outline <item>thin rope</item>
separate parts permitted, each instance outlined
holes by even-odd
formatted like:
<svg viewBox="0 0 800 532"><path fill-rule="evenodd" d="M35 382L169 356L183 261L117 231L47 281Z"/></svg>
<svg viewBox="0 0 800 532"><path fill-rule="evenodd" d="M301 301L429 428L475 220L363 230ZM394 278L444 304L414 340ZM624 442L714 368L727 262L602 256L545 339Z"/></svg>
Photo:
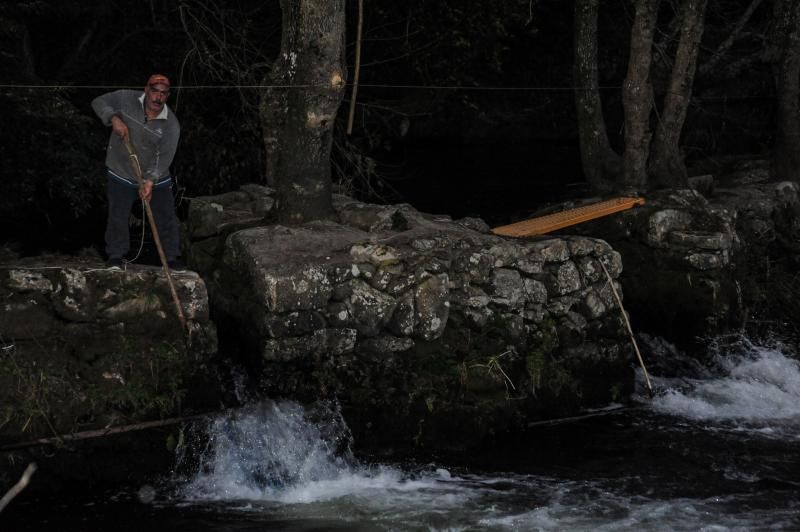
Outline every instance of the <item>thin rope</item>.
<svg viewBox="0 0 800 532"><path fill-rule="evenodd" d="M142 224L141 237L139 247L136 254L132 259L124 261L124 265L127 266L127 264L135 263L138 260L143 249L146 230L147 223L145 223L146 219L145 207L142 201Z"/></svg>
<svg viewBox="0 0 800 532"><path fill-rule="evenodd" d="M457 90L480 91L563 91L592 90L584 87L556 86L526 86L518 87L443 85L388 84L371 84L359 83L359 87L397 89L430 90ZM170 90L230 90L253 89L286 89L309 88L327 88L327 85L315 84L274 85L264 84L250 84L248 85L192 85L172 86ZM29 84L0 84L0 88L7 89L11 88L22 89L127 89L138 90L142 87L122 85L75 85L55 84L51 85L41 84L37 85ZM598 86L598 90L621 90L623 86ZM352 86L352 82L347 84Z"/></svg>
<svg viewBox="0 0 800 532"><path fill-rule="evenodd" d="M613 85L596 87L544 86L508 87L488 86L432 85L380 84L369 84L359 83L359 87L375 89L394 89L440 91L491 92L572 92L598 90L602 91L615 90L622 90L622 86ZM252 85L193 85L173 86L172 90L249 90L272 89L306 89L313 88L326 89L326 85L301 84L293 85L276 85L254 84ZM80 89L113 90L125 89L140 90L141 87L114 85L60 85L0 84L0 89L55 90ZM729 101L734 102L758 100L770 100L774 98L767 96L732 97L724 95L722 96L692 96L692 101ZM345 85L352 87L352 82Z"/></svg>

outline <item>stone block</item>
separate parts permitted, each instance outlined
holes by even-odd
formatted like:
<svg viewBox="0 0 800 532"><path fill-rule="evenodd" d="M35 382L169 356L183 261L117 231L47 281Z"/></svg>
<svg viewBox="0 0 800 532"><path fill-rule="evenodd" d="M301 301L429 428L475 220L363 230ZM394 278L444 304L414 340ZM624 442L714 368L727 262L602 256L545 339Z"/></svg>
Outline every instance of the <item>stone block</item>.
<svg viewBox="0 0 800 532"><path fill-rule="evenodd" d="M317 330L325 328L326 322L320 313L316 311L295 311L283 314L270 314L265 317L264 329L267 335L274 338L293 336L300 336L310 334Z"/></svg>
<svg viewBox="0 0 800 532"><path fill-rule="evenodd" d="M433 276L423 281L416 287L414 295L415 305L415 336L428 341L438 338L444 332L449 316L449 281L446 273L441 275Z"/></svg>
<svg viewBox="0 0 800 532"><path fill-rule="evenodd" d="M669 235L669 239L670 243L689 248L694 248L713 251L718 251L730 249L732 244L732 238L730 234L719 232L693 231L672 231Z"/></svg>
<svg viewBox="0 0 800 532"><path fill-rule="evenodd" d="M585 318L576 312L569 312L558 320L558 334L560 345L566 348L576 347L582 345L586 337L587 322Z"/></svg>
<svg viewBox="0 0 800 532"><path fill-rule="evenodd" d="M456 257L453 264L453 269L457 272L464 272L469 275L471 282L478 284L482 284L486 282L491 274L494 262L494 257L485 252L469 250L465 253L460 253Z"/></svg>
<svg viewBox="0 0 800 532"><path fill-rule="evenodd" d="M69 321L82 322L88 322L95 318L96 302L91 285L87 281L85 275L80 270L73 268L65 268L58 271L55 289L51 297L54 310L60 317Z"/></svg>
<svg viewBox="0 0 800 532"><path fill-rule="evenodd" d="M407 281L408 277L401 263L396 263L379 266L369 282L369 284L378 290L391 293L390 286L393 287L394 294L404 291L402 287L410 288L410 283Z"/></svg>
<svg viewBox="0 0 800 532"><path fill-rule="evenodd" d="M262 353L263 358L270 362L287 362L304 361L312 362L322 356L327 355L339 355L354 350L358 332L353 329L321 329L315 331L311 334L297 337L292 337L269 339L265 341Z"/></svg>
<svg viewBox="0 0 800 532"><path fill-rule="evenodd" d="M524 255L522 249L513 241L504 241L504 242L496 244L490 247L488 251L494 258L493 268L503 268L512 266L520 260Z"/></svg>
<svg viewBox="0 0 800 532"><path fill-rule="evenodd" d="M687 262L694 268L701 271L704 271L720 269L728 265L729 262L727 254L721 253L691 253L686 258Z"/></svg>
<svg viewBox="0 0 800 532"><path fill-rule="evenodd" d="M354 261L360 263L368 263L377 268L379 267L398 263L400 260L400 253L392 247L378 244L356 244L351 247L350 254Z"/></svg>
<svg viewBox="0 0 800 532"><path fill-rule="evenodd" d="M412 336L415 330L416 316L413 292L410 291L397 298L397 303L388 325L388 329L394 334L398 336Z"/></svg>
<svg viewBox="0 0 800 532"><path fill-rule="evenodd" d="M597 239L579 236L571 236L566 239L570 253L573 258L582 257L596 252L597 243Z"/></svg>
<svg viewBox="0 0 800 532"><path fill-rule="evenodd" d="M522 279L519 272L515 270L503 268L498 268L494 272L489 281L488 290L492 302L497 305L512 308L518 308L524 305L525 299L525 292Z"/></svg>
<svg viewBox="0 0 800 532"><path fill-rule="evenodd" d="M405 352L415 348L415 343L413 339L406 337L399 337L383 335L375 338L369 338L357 343L357 350L373 354L377 354L382 356L382 358L389 358L392 354Z"/></svg>
<svg viewBox="0 0 800 532"><path fill-rule="evenodd" d="M544 262L541 260L534 260L528 256L523 256L513 263L513 267L523 273L529 275L539 274L543 272L543 266Z"/></svg>
<svg viewBox="0 0 800 532"><path fill-rule="evenodd" d="M570 261L565 261L545 268L551 275L545 276L544 281L549 294L553 296L562 296L580 290L582 286L582 282L580 272L574 262Z"/></svg>
<svg viewBox="0 0 800 532"><path fill-rule="evenodd" d="M587 290L586 294L580 302L576 306L576 310L587 319L590 320L596 319L603 315L607 312L608 308L601 297L593 290Z"/></svg>
<svg viewBox="0 0 800 532"><path fill-rule="evenodd" d="M8 276L6 284L10 290L17 292L36 292L44 294L48 294L54 290L52 281L40 271L28 269L11 269L6 272Z"/></svg>
<svg viewBox="0 0 800 532"><path fill-rule="evenodd" d="M618 296L620 300L624 300L624 294L621 286L618 281L614 280L612 285L607 282L603 283L602 282L595 285L594 289L603 303L608 308L617 308L619 305L615 297Z"/></svg>
<svg viewBox="0 0 800 532"><path fill-rule="evenodd" d="M601 265L596 258L589 256L582 256L575 261L585 284L592 284L606 278Z"/></svg>
<svg viewBox="0 0 800 532"><path fill-rule="evenodd" d="M623 270L622 256L616 251L612 251L599 257L599 259L605 267L609 275L614 279L619 277ZM603 273L603 278L607 279L604 271Z"/></svg>
<svg viewBox="0 0 800 532"><path fill-rule="evenodd" d="M548 298L548 294L547 289L544 283L538 280L527 278L523 279L523 291L525 295L526 303L526 308L531 306L544 304Z"/></svg>
<svg viewBox="0 0 800 532"><path fill-rule="evenodd" d="M676 230L685 230L689 228L693 220L691 214L683 210L673 209L663 209L655 212L651 215L648 221L647 240L647 244L656 248L666 248L670 246L667 240L669 233Z"/></svg>
<svg viewBox="0 0 800 532"><path fill-rule="evenodd" d="M566 261L570 259L570 252L568 243L562 239L549 239L525 244L533 260L540 260L545 263L558 263Z"/></svg>
<svg viewBox="0 0 800 532"><path fill-rule="evenodd" d="M394 298L375 289L362 280L357 279L351 282L353 290L347 302L349 310L353 318L355 327L363 336L377 336L389 321L397 304Z"/></svg>
<svg viewBox="0 0 800 532"><path fill-rule="evenodd" d="M262 288L256 290L256 295L262 299L269 311L280 313L299 310L321 309L325 307L332 294L333 289L322 266L306 265L293 272L281 273L277 272L263 271L259 284Z"/></svg>
<svg viewBox="0 0 800 532"><path fill-rule="evenodd" d="M547 301L545 308L550 315L557 316L563 316L570 312L573 306L580 302L580 298L574 295L563 296L551 298Z"/></svg>
<svg viewBox="0 0 800 532"><path fill-rule="evenodd" d="M481 307L477 308L462 308L461 313L464 317L469 325L475 329L479 330L483 328L488 324L489 320L493 318L495 314L493 310L487 307Z"/></svg>

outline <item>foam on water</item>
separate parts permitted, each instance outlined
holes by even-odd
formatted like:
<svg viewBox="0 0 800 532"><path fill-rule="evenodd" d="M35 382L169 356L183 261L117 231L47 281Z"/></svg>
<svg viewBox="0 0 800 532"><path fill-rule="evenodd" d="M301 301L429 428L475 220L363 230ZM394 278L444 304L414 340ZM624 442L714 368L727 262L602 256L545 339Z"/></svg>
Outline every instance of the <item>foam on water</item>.
<svg viewBox="0 0 800 532"><path fill-rule="evenodd" d="M795 427L800 420L800 362L786 355L780 348L758 346L745 341L736 344L734 351L717 356L717 369L710 375L702 378L666 379L656 379L657 387L666 390L652 401L652 408L658 412L708 422L728 422L728 428L753 430L769 434L784 427Z"/></svg>
<svg viewBox="0 0 800 532"><path fill-rule="evenodd" d="M227 511L264 514L277 513L281 519L298 520L313 518L370 524L381 530L424 530L447 531L478 530L556 530L593 531L693 529L704 530L743 530L758 524L792 523L795 516L772 511L769 515L759 515L754 521L754 511L738 512L736 499L715 497L707 499L682 498L665 500L621 493L613 486L599 481L574 481L534 475L506 474L502 476L487 476L430 468L414 471L382 466L343 471L336 479L310 481L279 489L248 490L237 492ZM187 487L184 496L195 503L206 501L190 496L195 484ZM230 493L226 491L214 500L222 503Z"/></svg>
<svg viewBox="0 0 800 532"><path fill-rule="evenodd" d="M209 436L202 449L192 449L189 454L197 461L192 478L181 490L195 499L240 499L267 500L285 496L288 491L300 486L323 486L342 481L342 476L349 474L355 462L350 451L350 435L338 411L329 405L319 405L315 411L308 411L296 403L263 401L218 417L210 421L205 431Z"/></svg>
<svg viewBox="0 0 800 532"><path fill-rule="evenodd" d="M685 478L641 479L638 471L586 479L553 477L515 472L488 474L435 466L364 464L350 453L350 433L336 407L327 404L308 409L296 403L264 401L210 420L206 429L207 437L186 455L193 455L191 474L178 482L177 494L167 504L194 507L288 522L346 523L372 530L651 530L672 529L715 530L746 530L756 526L782 529L800 525L794 500L776 508L747 488L710 496L714 489L695 491L684 489ZM718 366L700 378L655 379L663 391L652 403L652 409L659 415L702 421L701 430L712 427L786 436L786 429L800 426L800 364L779 350L746 344L746 348L720 356ZM719 476L726 482L749 486L764 480L736 460L722 465Z"/></svg>

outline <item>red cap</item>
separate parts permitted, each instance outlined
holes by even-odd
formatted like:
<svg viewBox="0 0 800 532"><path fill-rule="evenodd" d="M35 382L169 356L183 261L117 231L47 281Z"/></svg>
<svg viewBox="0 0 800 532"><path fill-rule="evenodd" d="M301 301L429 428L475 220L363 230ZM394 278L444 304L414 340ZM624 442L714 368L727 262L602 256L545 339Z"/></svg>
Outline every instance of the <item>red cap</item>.
<svg viewBox="0 0 800 532"><path fill-rule="evenodd" d="M165 76L160 74L154 74L150 76L147 82L147 86L150 86L158 84L163 84L168 88L170 87L170 83L169 79Z"/></svg>

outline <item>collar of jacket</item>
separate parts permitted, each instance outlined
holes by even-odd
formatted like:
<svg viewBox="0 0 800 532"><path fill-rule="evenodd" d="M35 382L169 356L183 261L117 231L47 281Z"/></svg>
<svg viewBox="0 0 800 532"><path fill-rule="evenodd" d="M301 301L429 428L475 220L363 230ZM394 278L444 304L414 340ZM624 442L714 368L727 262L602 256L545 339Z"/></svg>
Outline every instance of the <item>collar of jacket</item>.
<svg viewBox="0 0 800 532"><path fill-rule="evenodd" d="M152 119L167 119L168 115L168 108L166 104L166 102L163 107L161 112L154 118ZM144 103L145 93L142 93L142 94L138 99L144 109Z"/></svg>

